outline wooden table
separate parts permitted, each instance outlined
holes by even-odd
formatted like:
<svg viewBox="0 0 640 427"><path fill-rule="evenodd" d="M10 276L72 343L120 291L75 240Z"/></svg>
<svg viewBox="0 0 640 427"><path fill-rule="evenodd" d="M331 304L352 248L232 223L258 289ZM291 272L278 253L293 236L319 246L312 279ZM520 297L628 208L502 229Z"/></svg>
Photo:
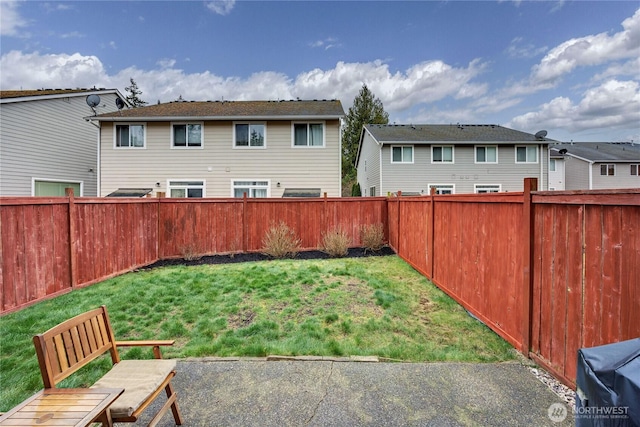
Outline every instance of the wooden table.
<svg viewBox="0 0 640 427"><path fill-rule="evenodd" d="M0 426L62 426L85 427L94 422L101 422L103 426L112 426L112 421L108 407L123 393L124 389L75 388L75 389L63 388L43 389L0 417Z"/></svg>

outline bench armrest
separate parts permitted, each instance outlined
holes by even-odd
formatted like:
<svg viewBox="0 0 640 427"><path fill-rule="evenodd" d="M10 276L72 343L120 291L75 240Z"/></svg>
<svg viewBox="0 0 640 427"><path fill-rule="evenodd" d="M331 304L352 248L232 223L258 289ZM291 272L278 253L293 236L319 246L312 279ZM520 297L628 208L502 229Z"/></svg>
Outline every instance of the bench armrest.
<svg viewBox="0 0 640 427"><path fill-rule="evenodd" d="M163 359L160 350L160 346L170 346L174 344L176 340L138 340L136 341L115 341L115 345L118 347L125 347L148 346L152 346L154 355L156 359Z"/></svg>

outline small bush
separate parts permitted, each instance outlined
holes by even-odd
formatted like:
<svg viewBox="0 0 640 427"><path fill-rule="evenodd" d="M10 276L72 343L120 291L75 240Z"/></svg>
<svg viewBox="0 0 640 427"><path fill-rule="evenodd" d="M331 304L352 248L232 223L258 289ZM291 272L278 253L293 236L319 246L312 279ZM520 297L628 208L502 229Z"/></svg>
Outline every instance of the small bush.
<svg viewBox="0 0 640 427"><path fill-rule="evenodd" d="M282 221L277 225L272 225L263 238L263 246L262 253L275 258L279 258L294 257L299 252L301 241L296 236L293 230Z"/></svg>
<svg viewBox="0 0 640 427"><path fill-rule="evenodd" d="M384 231L383 226L380 222L376 224L366 225L361 228L361 239L362 245L365 250L378 251L384 247Z"/></svg>
<svg viewBox="0 0 640 427"><path fill-rule="evenodd" d="M334 230L324 234L322 240L322 251L333 257L339 257L347 255L351 240L346 232L340 228Z"/></svg>
<svg viewBox="0 0 640 427"><path fill-rule="evenodd" d="M192 243L188 243L180 248L181 254L184 260L189 261L196 261L202 258L204 252L196 244Z"/></svg>

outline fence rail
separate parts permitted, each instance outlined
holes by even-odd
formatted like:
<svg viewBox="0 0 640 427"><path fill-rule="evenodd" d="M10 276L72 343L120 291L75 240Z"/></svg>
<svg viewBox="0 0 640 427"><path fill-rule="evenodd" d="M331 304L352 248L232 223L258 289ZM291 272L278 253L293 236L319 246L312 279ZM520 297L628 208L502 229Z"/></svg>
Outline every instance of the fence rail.
<svg viewBox="0 0 640 427"><path fill-rule="evenodd" d="M273 225L283 220L297 234L304 249L318 249L323 233L339 228L348 232L355 247L360 245L360 230L363 225L382 223L390 245L405 260L526 355L536 360L568 385L574 385L577 349L640 337L640 189L574 192L535 192L536 180L526 179L524 192L476 195L454 195L380 198L262 199L140 199L58 198L0 198L0 315L162 259L207 254L260 251L264 234Z"/></svg>

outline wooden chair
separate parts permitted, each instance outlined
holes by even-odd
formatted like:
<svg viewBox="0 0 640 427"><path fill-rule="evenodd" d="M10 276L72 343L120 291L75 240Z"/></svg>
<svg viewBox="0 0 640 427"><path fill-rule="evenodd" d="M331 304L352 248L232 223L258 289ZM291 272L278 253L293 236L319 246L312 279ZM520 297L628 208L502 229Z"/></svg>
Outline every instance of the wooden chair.
<svg viewBox="0 0 640 427"><path fill-rule="evenodd" d="M106 308L103 306L79 315L60 324L41 334L36 335L33 339L45 388L55 388L58 383L103 354L109 351L113 364L113 368L92 386L99 388L125 388L124 392L110 407L111 416L114 422L136 422L141 413L149 406L164 389L168 399L148 425L154 427L170 407L176 424L181 426L182 418L171 382L176 373L176 361L162 359L160 346L173 344L174 340L130 341L116 341ZM154 360L121 360L117 348L129 346L153 346Z"/></svg>

